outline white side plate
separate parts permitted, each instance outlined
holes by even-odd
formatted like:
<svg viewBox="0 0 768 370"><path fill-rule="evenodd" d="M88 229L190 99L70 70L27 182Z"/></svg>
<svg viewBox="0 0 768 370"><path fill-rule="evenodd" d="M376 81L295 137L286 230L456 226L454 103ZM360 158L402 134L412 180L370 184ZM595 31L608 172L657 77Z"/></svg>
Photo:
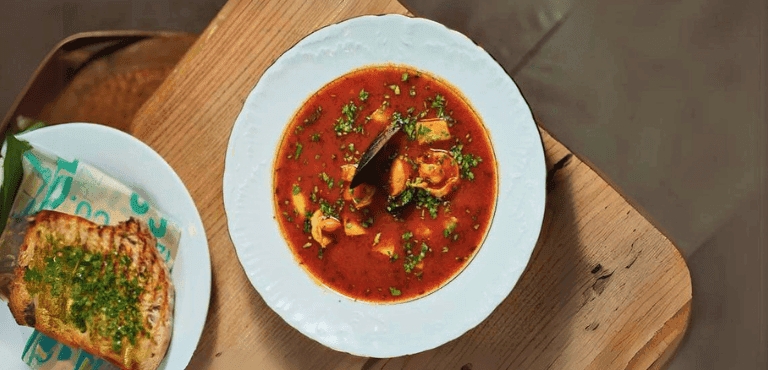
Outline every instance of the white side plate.
<svg viewBox="0 0 768 370"><path fill-rule="evenodd" d="M224 177L224 201L231 235L239 258L251 282L268 305L295 329L329 347L361 356L390 357L415 353L436 347L461 335L484 320L511 291L526 266L538 237L544 213L546 171L541 140L529 108L512 80L489 55L465 36L429 20L393 15L360 17L324 28L308 36L280 57L264 74L249 96L234 126L228 147ZM296 262L273 219L272 190L272 170L277 146L285 126L304 101L325 84L354 69L367 65L386 63L408 65L440 77L458 88L479 113L490 133L499 168L499 193L496 213L485 243L469 266L446 286L428 296L402 304L378 305L354 301L316 284Z"/></svg>
<svg viewBox="0 0 768 370"><path fill-rule="evenodd" d="M77 158L96 167L139 192L142 196L176 221L182 229L179 249L174 264L172 275L176 296L172 340L167 354L159 369L185 369L197 346L207 315L211 285L211 268L207 240L201 219L189 192L173 169L151 148L128 134L106 126L82 123L49 126L19 136L34 146L71 160ZM31 328L17 326L8 308L0 306L0 358L5 359L2 368L12 370L30 369L21 359L25 344L32 332Z"/></svg>

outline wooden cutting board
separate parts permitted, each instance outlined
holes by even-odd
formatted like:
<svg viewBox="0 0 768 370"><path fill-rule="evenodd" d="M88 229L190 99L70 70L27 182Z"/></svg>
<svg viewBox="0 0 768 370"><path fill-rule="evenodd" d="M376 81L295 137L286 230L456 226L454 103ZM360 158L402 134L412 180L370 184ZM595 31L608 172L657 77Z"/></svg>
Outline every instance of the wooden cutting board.
<svg viewBox="0 0 768 370"><path fill-rule="evenodd" d="M394 0L327 1L268 0L264 1L230 0L135 117L129 131L159 152L178 173L193 196L205 224L212 260L213 286L208 319L189 369L251 368L256 369L498 369L656 369L665 367L684 335L689 322L692 296L690 276L684 260L672 242L656 227L590 167L540 127L549 170L547 206L542 231L532 259L515 289L483 323L459 338L428 352L392 359L367 359L333 351L301 335L270 310L251 286L238 260L228 233L222 197L222 180L226 147L232 127L244 101L266 68L282 53L315 29L359 15L409 12Z"/></svg>

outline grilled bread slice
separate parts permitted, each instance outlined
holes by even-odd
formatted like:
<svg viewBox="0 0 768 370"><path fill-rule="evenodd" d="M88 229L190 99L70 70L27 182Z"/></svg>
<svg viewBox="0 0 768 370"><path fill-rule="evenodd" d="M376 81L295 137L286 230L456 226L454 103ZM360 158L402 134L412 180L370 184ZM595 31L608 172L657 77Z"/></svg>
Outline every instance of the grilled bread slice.
<svg viewBox="0 0 768 370"><path fill-rule="evenodd" d="M145 225L133 219L111 226L101 226L79 217L52 211L41 211L32 217L21 248L10 289L9 306L17 323L31 327L65 344L79 348L105 359L126 370L148 370L157 368L165 355L171 338L174 292L167 266L156 248L156 241Z"/></svg>

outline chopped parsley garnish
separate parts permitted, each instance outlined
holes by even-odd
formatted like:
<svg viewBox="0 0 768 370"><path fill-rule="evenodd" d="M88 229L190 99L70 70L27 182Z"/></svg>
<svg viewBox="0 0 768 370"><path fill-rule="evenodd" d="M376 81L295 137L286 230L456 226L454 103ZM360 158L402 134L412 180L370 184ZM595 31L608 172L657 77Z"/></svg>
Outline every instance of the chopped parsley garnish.
<svg viewBox="0 0 768 370"><path fill-rule="evenodd" d="M363 89L361 89L361 90L358 97L359 97L360 101L365 102L369 96L369 93Z"/></svg>
<svg viewBox="0 0 768 370"><path fill-rule="evenodd" d="M371 227L374 221L373 217L369 217L369 218L362 222L361 225L362 227L367 228Z"/></svg>
<svg viewBox="0 0 768 370"><path fill-rule="evenodd" d="M409 240L413 237L413 233L409 231L402 234L401 238L404 240L408 241Z"/></svg>
<svg viewBox="0 0 768 370"><path fill-rule="evenodd" d="M354 122L357 116L357 114L360 108L354 104L354 101L350 101L350 102L342 107L342 117L339 117L334 125L334 129L338 136L344 135L353 132L362 132L362 126L354 127Z"/></svg>
<svg viewBox="0 0 768 370"><path fill-rule="evenodd" d="M455 223L450 223L446 229L444 229L443 234L445 238L449 238L450 236L456 228L457 224L454 222Z"/></svg>
<svg viewBox="0 0 768 370"><path fill-rule="evenodd" d="M311 213L308 212L305 218L303 226L303 231L308 234L311 233Z"/></svg>
<svg viewBox="0 0 768 370"><path fill-rule="evenodd" d="M338 218L338 212L335 206L331 204L327 201L324 199L320 199L319 203L321 212L326 216L330 217L334 217Z"/></svg>
<svg viewBox="0 0 768 370"><path fill-rule="evenodd" d="M453 157L456 161L459 167L460 173L461 178L472 180L474 180L474 174L471 169L477 167L482 160L482 158L478 156L475 156L470 153L462 154L463 147L462 143L451 147L450 152Z"/></svg>
<svg viewBox="0 0 768 370"><path fill-rule="evenodd" d="M300 155L301 155L303 149L303 145L302 144L297 142L296 145L295 155L294 156L296 160L298 160Z"/></svg>
<svg viewBox="0 0 768 370"><path fill-rule="evenodd" d="M148 276L137 273L130 257L113 252L104 253L87 251L81 246L67 245L50 234L44 237L50 247L41 249L40 254L33 258L26 270L23 279L28 285L29 292L34 295L40 293L47 298L38 302L38 308L47 311L63 309L58 318L73 325L82 333L89 332L102 338L111 340L111 349L116 352L120 352L125 341L135 345L137 336L147 334L142 318L140 297L153 283ZM93 326L96 318L100 321L98 326Z"/></svg>
<svg viewBox="0 0 768 370"><path fill-rule="evenodd" d="M418 189L416 193L416 203L417 207L421 208L425 208L429 212L432 219L437 218L438 208L441 202L438 198L435 197L426 190L422 189Z"/></svg>
<svg viewBox="0 0 768 370"><path fill-rule="evenodd" d="M320 139L320 133L316 133L311 135L310 140L313 142L318 142Z"/></svg>
<svg viewBox="0 0 768 370"><path fill-rule="evenodd" d="M399 255L396 253L390 255L390 262L393 262L399 259Z"/></svg>
<svg viewBox="0 0 768 370"><path fill-rule="evenodd" d="M447 116L445 113L446 102L444 97L437 93L434 99L431 104L431 108L435 108L437 112L436 113L437 117L440 118L446 118Z"/></svg>
<svg viewBox="0 0 768 370"><path fill-rule="evenodd" d="M426 252L430 250L426 243L421 243L421 250L419 254L413 254L405 256L404 269L406 273L412 272L416 265L418 265L426 256Z"/></svg>
<svg viewBox="0 0 768 370"><path fill-rule="evenodd" d="M409 76L409 74L407 73L403 73L401 77L401 81L404 82L408 80Z"/></svg>
<svg viewBox="0 0 768 370"><path fill-rule="evenodd" d="M410 140L416 140L417 137L416 128L417 117L414 117L410 115L406 116L408 117L404 117L398 112L394 112L392 116L392 120L398 124L402 126L402 129L406 134Z"/></svg>
<svg viewBox="0 0 768 370"><path fill-rule="evenodd" d="M397 85L396 85L392 84L394 85L389 85L389 88L396 94L394 95L399 95L400 93L400 87Z"/></svg>
<svg viewBox="0 0 768 370"><path fill-rule="evenodd" d="M292 193L294 195L298 195L301 191L300 187L296 184L293 184Z"/></svg>
<svg viewBox="0 0 768 370"><path fill-rule="evenodd" d="M397 214L407 205L415 201L416 207L426 209L429 213L432 219L437 218L438 208L442 201L434 196L425 189L409 187L396 197L389 197L386 206L387 211L393 214Z"/></svg>
<svg viewBox="0 0 768 370"><path fill-rule="evenodd" d="M327 184L329 189L332 189L334 184L334 182L333 178L332 178L324 172L323 172L319 174L319 177Z"/></svg>
<svg viewBox="0 0 768 370"><path fill-rule="evenodd" d="M393 287L390 287L389 289L392 296L399 296L401 295L401 291Z"/></svg>
<svg viewBox="0 0 768 370"><path fill-rule="evenodd" d="M395 197L389 197L386 206L387 212L394 213L400 211L400 209L408 204L412 201L414 197L415 189L411 188L408 188Z"/></svg>

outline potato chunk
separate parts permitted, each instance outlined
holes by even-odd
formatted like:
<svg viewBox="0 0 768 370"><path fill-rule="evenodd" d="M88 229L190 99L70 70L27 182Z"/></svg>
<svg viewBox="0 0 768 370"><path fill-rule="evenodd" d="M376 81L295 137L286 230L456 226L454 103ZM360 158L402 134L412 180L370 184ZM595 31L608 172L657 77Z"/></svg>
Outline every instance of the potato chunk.
<svg viewBox="0 0 768 370"><path fill-rule="evenodd" d="M435 118L433 119L428 119L417 122L416 127L417 139L420 144L428 144L439 141L448 140L452 137L448 128L448 123L443 119Z"/></svg>
<svg viewBox="0 0 768 370"><path fill-rule="evenodd" d="M373 249L375 251L384 255L388 257L392 257L394 255L395 251L395 246L393 242L391 241L387 241L387 242L375 245Z"/></svg>
<svg viewBox="0 0 768 370"><path fill-rule="evenodd" d="M341 176L342 180L347 182L351 182L354 176L356 169L357 166L354 164L346 164L341 166L342 173Z"/></svg>
<svg viewBox="0 0 768 370"><path fill-rule="evenodd" d="M304 220L306 216L307 206L307 197L302 191L296 194L292 194L292 202L295 209L298 213L299 220Z"/></svg>
<svg viewBox="0 0 768 370"><path fill-rule="evenodd" d="M344 223L344 231L345 235L350 236L354 236L363 235L367 233L367 229L365 228L357 217L353 215L345 216Z"/></svg>

